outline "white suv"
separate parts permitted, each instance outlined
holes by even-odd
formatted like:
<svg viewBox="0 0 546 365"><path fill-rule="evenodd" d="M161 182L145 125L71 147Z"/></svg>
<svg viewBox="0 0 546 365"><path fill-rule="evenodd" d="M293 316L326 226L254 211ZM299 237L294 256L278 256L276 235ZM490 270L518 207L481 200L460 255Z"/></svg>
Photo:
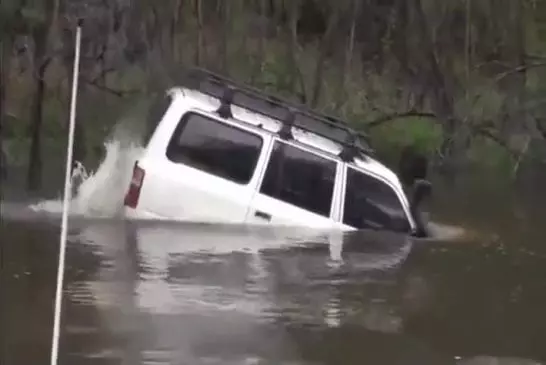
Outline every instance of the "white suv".
<svg viewBox="0 0 546 365"><path fill-rule="evenodd" d="M425 230L416 212L417 200L410 205L397 174L371 157L371 150L363 145L361 137L341 122L265 94L204 70L196 69L189 73L184 87L172 88L158 105L161 114L150 122L149 136L144 152L135 164L133 175L125 200L126 209L148 218L207 222L265 224L342 230L377 229L420 235L424 235Z"/></svg>

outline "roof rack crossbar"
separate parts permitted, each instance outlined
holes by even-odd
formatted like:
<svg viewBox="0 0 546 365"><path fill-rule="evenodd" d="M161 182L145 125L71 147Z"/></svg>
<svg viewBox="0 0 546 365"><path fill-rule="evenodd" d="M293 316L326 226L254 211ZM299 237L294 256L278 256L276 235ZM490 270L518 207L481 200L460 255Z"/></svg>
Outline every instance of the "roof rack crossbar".
<svg viewBox="0 0 546 365"><path fill-rule="evenodd" d="M319 113L303 105L298 105L274 95L269 94L246 85L241 85L228 78L201 68L192 68L188 75L191 88L219 99L221 104L216 112L223 117L232 117L231 105L236 105L270 118L280 120L283 124L278 133L284 139L292 138L292 128L297 128L320 136L327 139L332 140L343 146L343 150L340 154L345 160L350 160L360 154L364 156L374 154L369 144L366 133L358 132L351 128L341 119ZM315 123L343 132L346 137L340 138L332 134L328 134L298 122L298 116L310 119ZM251 105L237 100L237 93L254 102L262 102L262 107ZM216 87L220 87L221 91L212 91L204 86L204 82ZM282 114L273 113L273 109L268 111L265 105L282 110Z"/></svg>
<svg viewBox="0 0 546 365"><path fill-rule="evenodd" d="M217 114L221 117L225 119L234 117L233 116L231 108L231 105L233 101L234 93L234 89L228 85L227 84L220 99L221 104L217 110Z"/></svg>
<svg viewBox="0 0 546 365"><path fill-rule="evenodd" d="M351 161L357 156L359 152L357 142L358 144L358 135L354 133L352 133L347 136L346 145L345 143L341 152L340 151L339 157L344 161Z"/></svg>
<svg viewBox="0 0 546 365"><path fill-rule="evenodd" d="M296 117L293 111L294 110L288 109L287 111L287 115L282 121L282 126L279 131L278 134L282 139L286 140L293 139L292 128L294 125Z"/></svg>

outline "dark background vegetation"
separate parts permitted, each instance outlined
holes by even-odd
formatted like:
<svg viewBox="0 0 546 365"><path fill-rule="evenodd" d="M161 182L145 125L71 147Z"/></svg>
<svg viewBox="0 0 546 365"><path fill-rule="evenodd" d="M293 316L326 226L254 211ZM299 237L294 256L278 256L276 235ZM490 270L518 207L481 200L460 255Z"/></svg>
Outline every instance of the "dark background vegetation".
<svg viewBox="0 0 546 365"><path fill-rule="evenodd" d="M228 0L2 0L0 6L1 67L0 107L2 143L9 165L25 171L25 184L31 190L39 190L48 171L48 160L60 166L65 153L76 18L84 17L81 71L75 154L77 160L95 163L100 156L104 139L124 112L139 105L152 94L176 83L175 75L195 64L226 74L239 81L289 97L345 119L357 128L368 132L378 153L392 163L404 145L410 144L429 155L436 171L452 177L463 171L493 171L502 181L512 181L528 171L544 171L546 156L546 0Z"/></svg>

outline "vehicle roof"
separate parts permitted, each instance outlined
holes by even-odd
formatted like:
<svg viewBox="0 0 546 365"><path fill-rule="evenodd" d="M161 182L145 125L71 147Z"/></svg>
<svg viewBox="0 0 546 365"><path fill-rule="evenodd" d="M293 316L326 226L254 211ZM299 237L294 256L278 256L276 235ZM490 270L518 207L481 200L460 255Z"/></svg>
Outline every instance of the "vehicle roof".
<svg viewBox="0 0 546 365"><path fill-rule="evenodd" d="M232 112L236 122L245 127L253 126L257 132L264 132L264 130L272 134L276 134L282 126L283 122L232 104ZM189 102L189 107L209 112L215 112L221 104L219 99L199 91L184 87L175 87L168 90L173 100L181 99L185 102ZM334 141L316 134L302 130L294 125L293 130L294 139L298 142L336 158L343 149L342 145ZM357 167L363 168L386 179L400 187L398 178L394 172L377 160L367 155L365 159L356 156L353 164Z"/></svg>

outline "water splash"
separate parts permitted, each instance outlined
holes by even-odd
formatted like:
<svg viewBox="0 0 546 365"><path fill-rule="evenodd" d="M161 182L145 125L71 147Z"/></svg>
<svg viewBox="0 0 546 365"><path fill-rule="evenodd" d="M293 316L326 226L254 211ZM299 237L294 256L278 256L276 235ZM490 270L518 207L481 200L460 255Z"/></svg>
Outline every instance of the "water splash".
<svg viewBox="0 0 546 365"><path fill-rule="evenodd" d="M71 177L72 187L69 212L70 216L81 216L85 218L112 218L120 215L123 211L123 200L130 181L134 164L143 150L142 137L145 131L146 121L150 105L150 98L143 94L132 98L127 99L124 106L120 107L121 112L104 143L104 157L96 171L89 171L81 162L77 161ZM57 199L41 201L28 207L36 212L58 215L62 213L62 192Z"/></svg>
<svg viewBox="0 0 546 365"><path fill-rule="evenodd" d="M72 189L70 201L70 215L105 218L118 216L123 210L123 199L130 180L133 166L143 148L136 143L122 139L112 139L104 143L105 156L96 171L88 172L81 162L77 161L71 177ZM58 199L41 201L30 206L33 211L54 214L62 214L62 199Z"/></svg>

